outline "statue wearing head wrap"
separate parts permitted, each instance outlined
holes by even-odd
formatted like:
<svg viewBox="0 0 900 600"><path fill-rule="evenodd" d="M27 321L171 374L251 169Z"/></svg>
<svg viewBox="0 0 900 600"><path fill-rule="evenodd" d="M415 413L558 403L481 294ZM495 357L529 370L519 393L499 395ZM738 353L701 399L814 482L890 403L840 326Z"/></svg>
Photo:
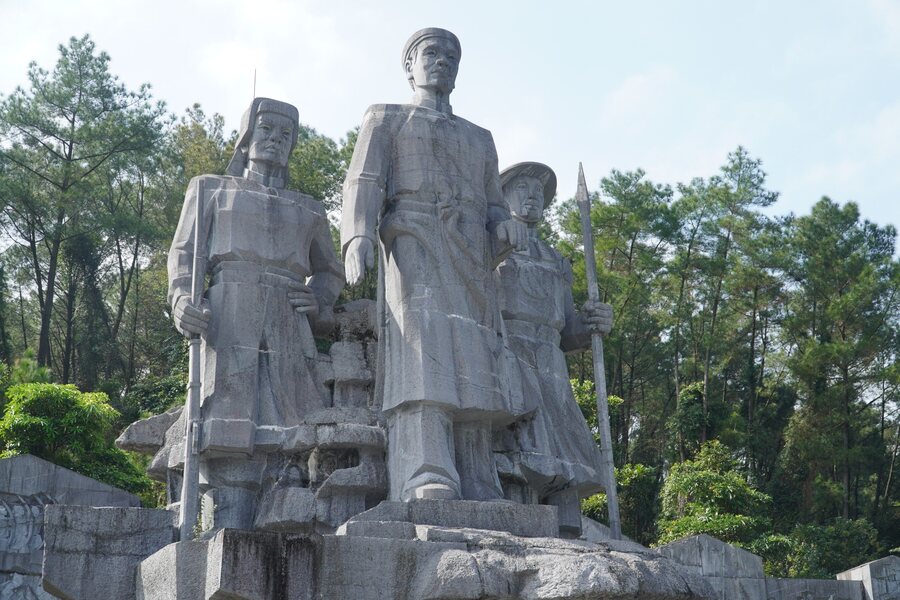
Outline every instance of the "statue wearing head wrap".
<svg viewBox="0 0 900 600"><path fill-rule="evenodd" d="M586 304L582 313L576 312L572 296L572 271L568 260L538 236L538 226L556 191L556 176L550 168L540 163L526 161L507 168L500 175L503 192L513 218L527 225L529 236L527 249L511 253L496 271L501 306L508 341L518 360L525 396L537 404L534 413L502 432L495 447L502 451L497 460L509 498L528 503L547 503L558 505L561 529L571 534L581 533L580 499L599 490L603 481L599 474L600 456L598 448L573 395L564 353L589 348L591 331L609 332L612 319L611 307L605 303Z"/></svg>
<svg viewBox="0 0 900 600"><path fill-rule="evenodd" d="M214 527L250 528L267 453L283 447L287 428L298 425L306 415L325 406L325 388L316 373L317 352L312 332L328 330L333 323L332 307L343 285L343 270L335 257L324 207L311 197L285 189L288 159L297 140L298 118L297 108L278 101L257 97L243 117L239 139L226 176L204 175L191 180L168 259L169 297L177 327L185 334L201 334L202 427L199 443L202 488L212 502L204 502L204 510L215 505ZM200 307L190 302L195 232L199 232L199 268L209 282ZM201 202L201 222L196 224L197 202Z"/></svg>
<svg viewBox="0 0 900 600"><path fill-rule="evenodd" d="M525 228L511 220L501 194L496 151L490 132L453 114L448 100L455 84L461 49L457 37L444 29L430 28L416 32L403 47L402 64L415 94L410 105L372 105L365 114L343 190L341 237L348 282L355 285L374 264L376 244L380 249L380 315L378 391L388 420L388 464L391 499L438 498L494 499L502 495L491 450L491 428L511 421L521 408L509 370L514 362L499 333L502 324L492 277L493 267L518 244L525 242Z"/></svg>

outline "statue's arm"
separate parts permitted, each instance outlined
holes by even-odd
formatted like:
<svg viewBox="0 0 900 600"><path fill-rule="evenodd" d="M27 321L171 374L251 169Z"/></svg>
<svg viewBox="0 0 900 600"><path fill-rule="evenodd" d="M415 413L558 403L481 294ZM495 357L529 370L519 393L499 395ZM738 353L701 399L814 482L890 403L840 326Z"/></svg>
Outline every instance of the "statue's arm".
<svg viewBox="0 0 900 600"><path fill-rule="evenodd" d="M316 335L324 335L331 331L334 325L333 307L344 285L345 280L343 266L337 258L327 220L323 220L314 233L310 249L310 262L312 274L307 283L315 296L318 303L318 312L311 318L313 330Z"/></svg>
<svg viewBox="0 0 900 600"><path fill-rule="evenodd" d="M341 228L341 244L342 254L346 262L355 257L347 257L348 247L358 238L367 239L373 251L376 239L376 225L386 199L387 189L387 181L390 165L392 138L390 111L383 105L376 105L368 109L362 123L343 187L343 198Z"/></svg>
<svg viewBox="0 0 900 600"><path fill-rule="evenodd" d="M560 345L562 350L567 353L585 350L591 346L591 333L585 325L581 315L576 309L572 293L573 276L570 262L566 259L560 256L560 267L563 272L563 278L565 290L563 299L564 305L565 325L561 333Z"/></svg>
<svg viewBox="0 0 900 600"><path fill-rule="evenodd" d="M498 159L492 136L489 132L485 132L487 139L487 147L484 176L487 205L487 230L491 232L492 268L495 268L515 250L525 248L527 241L527 232L524 224L512 220L508 207L504 199L500 182Z"/></svg>
<svg viewBox="0 0 900 600"><path fill-rule="evenodd" d="M205 323L209 318L200 307L190 307L190 301L194 263L194 240L196 229L196 217L200 177L194 177L189 184L179 220L169 252L167 264L169 285L168 290L168 301L172 309L176 325L183 332L196 333L205 329ZM200 229L201 242L199 246L205 250L208 246L208 235L212 218L211 192L215 184L215 178L206 178L205 195L201 212L202 218ZM199 257L198 263L205 276L208 256L204 255Z"/></svg>
<svg viewBox="0 0 900 600"><path fill-rule="evenodd" d="M594 332L604 336L610 333L612 327L613 317L612 307L607 303L586 301L582 311L576 310L571 290L573 279L571 265L567 259L560 257L561 267L565 284L564 300L565 304L565 325L561 333L560 347L565 353L584 350L591 347L591 337Z"/></svg>

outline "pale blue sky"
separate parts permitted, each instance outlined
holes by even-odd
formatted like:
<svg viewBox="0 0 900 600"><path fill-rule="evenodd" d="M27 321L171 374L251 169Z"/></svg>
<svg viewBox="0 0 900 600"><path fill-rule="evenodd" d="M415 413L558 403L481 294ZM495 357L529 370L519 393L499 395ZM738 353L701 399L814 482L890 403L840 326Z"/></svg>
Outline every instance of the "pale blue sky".
<svg viewBox="0 0 900 600"><path fill-rule="evenodd" d="M220 112L233 129L252 95L253 68L257 68L257 93L296 103L304 121L334 138L356 125L369 103L406 102L411 95L400 67L400 50L408 35L422 26L444 26L461 38L463 53L453 104L456 113L493 131L502 167L521 160L543 160L558 172L561 197L574 195L578 161L583 161L591 189L611 169L645 169L652 180L670 183L713 174L739 143L763 160L770 187L783 194L771 213L804 212L824 194L839 202L857 201L864 217L882 224L900 225L900 0L744 2L707 1L561 2L374 2L247 0L59 0L0 0L4 52L0 54L0 94L24 82L29 59L52 68L59 42L88 32L112 58L112 70L131 86L150 81L157 96L178 112L198 100L208 112Z"/></svg>

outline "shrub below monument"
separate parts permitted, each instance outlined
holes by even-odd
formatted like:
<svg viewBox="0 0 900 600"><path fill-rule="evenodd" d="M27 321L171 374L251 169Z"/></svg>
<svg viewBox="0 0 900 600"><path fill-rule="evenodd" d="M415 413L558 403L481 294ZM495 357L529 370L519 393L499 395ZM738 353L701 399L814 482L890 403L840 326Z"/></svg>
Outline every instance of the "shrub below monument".
<svg viewBox="0 0 900 600"><path fill-rule="evenodd" d="M113 446L113 426L120 414L109 404L106 393L83 393L74 386L45 383L27 383L10 386L6 391L7 401L0 424L0 456L31 454L85 475L141 496L144 501L153 498L153 484L127 454Z"/></svg>

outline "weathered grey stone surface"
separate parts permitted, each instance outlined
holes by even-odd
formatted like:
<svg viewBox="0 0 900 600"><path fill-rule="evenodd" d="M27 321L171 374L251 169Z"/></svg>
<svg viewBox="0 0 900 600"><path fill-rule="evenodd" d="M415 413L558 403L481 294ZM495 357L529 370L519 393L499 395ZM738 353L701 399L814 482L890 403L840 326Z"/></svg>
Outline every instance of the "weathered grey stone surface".
<svg viewBox="0 0 900 600"><path fill-rule="evenodd" d="M849 581L810 579L798 579L766 578L765 583L766 599L771 600L792 600L796 599L811 600L865 600L866 598L862 583L857 581ZM756 598L757 596L730 594L726 598Z"/></svg>
<svg viewBox="0 0 900 600"><path fill-rule="evenodd" d="M900 600L900 557L894 556L888 556L853 568L837 574L836 579L843 581L861 581L867 600Z"/></svg>
<svg viewBox="0 0 900 600"><path fill-rule="evenodd" d="M417 31L405 45L402 58L405 73L415 93L411 105L373 105L365 114L343 189L341 237L348 283L355 285L374 264L376 245L381 247L382 314L378 316L379 368L376 403L388 414L390 498L397 501L415 498L463 498L481 501L503 497L491 454L491 427L510 420L523 408L517 377L511 376L512 358L499 335L501 322L492 276L493 267L515 246L525 243L524 226L511 220L500 191L496 151L489 132L453 114L448 100L455 84L461 49L457 36L443 29L431 28Z"/></svg>
<svg viewBox="0 0 900 600"><path fill-rule="evenodd" d="M212 538L204 541L179 542L167 546L146 559L136 569L136 600L271 600L283 598L293 600L312 600L316 598L317 538L299 535L287 535L226 529L218 531Z"/></svg>
<svg viewBox="0 0 900 600"><path fill-rule="evenodd" d="M29 598L36 586L33 577L37 577L39 584L44 552L45 534L44 522L46 508L57 502L73 505L91 505L128 507L141 505L136 496L31 455L20 455L0 460L0 591L0 600ZM46 597L38 594L37 599Z"/></svg>
<svg viewBox="0 0 900 600"><path fill-rule="evenodd" d="M702 576L713 577L764 578L764 571L761 557L705 534L700 534L675 541L657 548L660 553L673 559Z"/></svg>
<svg viewBox="0 0 900 600"><path fill-rule="evenodd" d="M374 341L372 325L375 301L361 300L338 307L335 312L338 343L333 344L328 354L319 354L318 367L324 382L334 388L333 396L325 399L327 405L304 415L301 421L274 428L257 428L256 440L277 449L267 454L266 463L260 470L263 477L252 514L252 527L281 532L329 532L352 516L373 506L386 496L387 482L383 457L386 441L379 411L372 408L372 388L374 381ZM168 482L169 506L177 511L182 467L184 429L179 407L169 413L132 424L117 442L121 447L155 453L148 472L155 479Z"/></svg>
<svg viewBox="0 0 900 600"><path fill-rule="evenodd" d="M99 508L49 505L45 512L45 546L42 578L44 589L64 600L96 600L100 598L127 600L135 597L135 568L137 563L175 540L174 514L169 511L135 508Z"/></svg>
<svg viewBox="0 0 900 600"><path fill-rule="evenodd" d="M332 307L343 285L343 270L336 259L323 206L312 197L286 189L287 161L297 141L299 124L297 109L287 103L256 97L244 117L234 155L225 176L206 175L192 179L168 257L169 297L177 327L186 334L201 335L200 377L202 402L199 440L201 481L204 494L204 523L212 527L251 527L268 455L279 450L285 440L284 429L299 424L305 415L328 406L325 384L318 372L319 361L313 333L328 331L333 325ZM211 279L200 306L193 305L191 291L195 276L201 282ZM203 255L194 257L195 240L198 236Z"/></svg>
<svg viewBox="0 0 900 600"><path fill-rule="evenodd" d="M180 418L183 406L176 406L161 414L152 416L135 422L128 426L115 441L116 446L124 450L147 454L155 454L164 446L166 433L175 422Z"/></svg>
<svg viewBox="0 0 900 600"><path fill-rule="evenodd" d="M581 539L589 542L598 543L603 543L611 539L611 533L609 527L583 515L581 516L582 530ZM626 541L634 541L627 536L623 535L622 539Z"/></svg>
<svg viewBox="0 0 900 600"><path fill-rule="evenodd" d="M322 565L329 565L322 574L320 593L329 598L363 600L388 598L405 599L496 599L516 598L520 599L617 598L633 597L650 598L709 597L712 592L701 579L681 574L673 563L650 551L637 552L632 548L622 548L614 542L604 545L548 538L524 538L501 532L419 525L415 539L390 539L382 537L332 536L323 537ZM390 573L379 572L384 563L395 565ZM365 583L378 581L374 587ZM377 562L370 556L380 556Z"/></svg>
<svg viewBox="0 0 900 600"><path fill-rule="evenodd" d="M44 507L51 500L43 495L23 496L0 492L0 573L16 573L30 575L40 575L43 552L43 531Z"/></svg>
<svg viewBox="0 0 900 600"><path fill-rule="evenodd" d="M276 598L336 600L551 600L602 598L711 598L712 592L704 580L679 572L674 563L649 550L638 550L615 543L601 544L545 538L520 538L507 533L421 525L409 527L357 521L353 526L366 526L346 535L304 536L228 530L218 532L212 540L172 544L143 561L137 571L138 600L203 600L220 597L230 600L268 600Z"/></svg>
<svg viewBox="0 0 900 600"><path fill-rule="evenodd" d="M706 535L697 535L670 543L656 549L662 554L683 565L684 570L704 579L712 586L719 600L865 600L863 585L859 581L765 578L761 558L751 553Z"/></svg>
<svg viewBox="0 0 900 600"><path fill-rule="evenodd" d="M557 507L540 505L524 505L502 502L488 502L441 500L412 500L407 502L385 501L374 508L353 517L350 522L370 521L405 522L420 525L429 525L502 531L525 537L554 537L558 535Z"/></svg>
<svg viewBox="0 0 900 600"><path fill-rule="evenodd" d="M564 351L575 351L591 347L590 329L608 334L612 323L612 308L605 304L590 305L584 314L576 310L571 294L572 274L568 261L539 237L538 230L544 210L556 194L556 176L550 168L540 163L529 162L515 164L500 173L504 197L513 218L527 226L528 240L526 249L515 251L500 264L495 273L508 344L515 354L527 404L534 405L533 412L497 436L495 451L499 449L508 460L499 462L506 497L520 501L534 501L558 505L562 530L570 534L580 535L580 499L601 490L603 479L598 471L601 460L598 446L587 426L572 392Z"/></svg>
<svg viewBox="0 0 900 600"><path fill-rule="evenodd" d="M712 586L720 600L742 599L761 600L766 597L766 582L761 558L751 553L721 541L708 535L702 534L675 541L657 548L659 552L684 566L685 570L706 579Z"/></svg>
<svg viewBox="0 0 900 600"><path fill-rule="evenodd" d="M41 588L41 579L39 575L24 575L20 573L6 573L0 572L0 600L57 600L56 598Z"/></svg>
<svg viewBox="0 0 900 600"><path fill-rule="evenodd" d="M23 496L31 496L42 494L58 504L86 506L140 506L140 500L135 495L64 468L32 455L19 455L0 460L0 491Z"/></svg>

